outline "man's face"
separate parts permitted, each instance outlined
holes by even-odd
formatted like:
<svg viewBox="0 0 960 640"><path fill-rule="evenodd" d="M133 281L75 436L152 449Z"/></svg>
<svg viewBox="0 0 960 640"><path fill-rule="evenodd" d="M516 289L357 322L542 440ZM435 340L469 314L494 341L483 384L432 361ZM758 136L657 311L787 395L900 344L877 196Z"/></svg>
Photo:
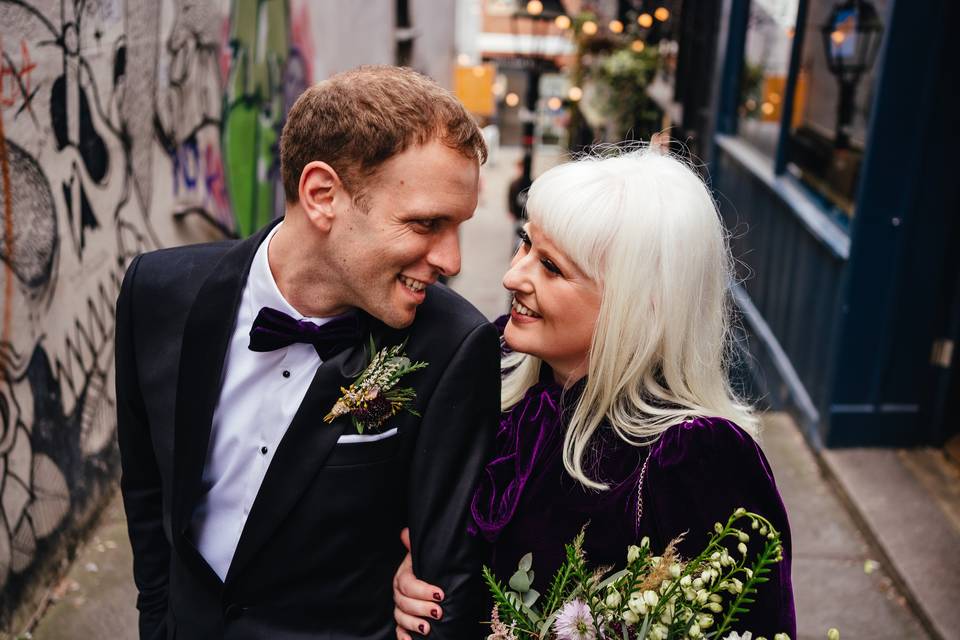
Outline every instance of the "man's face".
<svg viewBox="0 0 960 640"><path fill-rule="evenodd" d="M458 227L472 216L477 204L479 168L477 160L467 158L436 140L424 145L413 147L387 160L364 187L369 211L364 212L351 204L347 198L342 199L332 237L340 288L347 298L344 303L360 308L394 328L406 327L413 322L418 305L425 300L425 286L435 283L440 275L451 276L460 271Z"/></svg>

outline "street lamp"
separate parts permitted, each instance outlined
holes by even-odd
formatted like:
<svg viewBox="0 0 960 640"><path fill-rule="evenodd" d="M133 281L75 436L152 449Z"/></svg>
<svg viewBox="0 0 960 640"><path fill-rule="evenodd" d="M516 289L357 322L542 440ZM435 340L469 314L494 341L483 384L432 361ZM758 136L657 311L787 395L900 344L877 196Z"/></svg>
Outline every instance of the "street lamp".
<svg viewBox="0 0 960 640"><path fill-rule="evenodd" d="M527 75L527 90L525 98L525 110L522 123L523 169L520 187L517 191L518 197L525 198L525 190L532 182L532 165L535 130L535 122L533 116L536 112L539 95L539 83L541 74L548 66L539 51L532 51L528 54ZM520 19L527 19L532 23L531 28L534 43L536 41L536 31L540 32L541 37L546 35L548 24L553 23L562 29L570 26L571 22L565 11L561 0L532 0L525 3L521 1L517 3L518 9L513 15L512 26L515 33ZM544 25L538 29L536 25ZM523 6L523 11L518 7Z"/></svg>
<svg viewBox="0 0 960 640"><path fill-rule="evenodd" d="M867 0L845 0L834 6L826 22L821 28L828 70L837 77L840 90L837 115L837 124L834 147L838 149L849 149L849 127L853 119L856 87L864 73L870 69L875 60L883 34L883 24L871 2Z"/></svg>

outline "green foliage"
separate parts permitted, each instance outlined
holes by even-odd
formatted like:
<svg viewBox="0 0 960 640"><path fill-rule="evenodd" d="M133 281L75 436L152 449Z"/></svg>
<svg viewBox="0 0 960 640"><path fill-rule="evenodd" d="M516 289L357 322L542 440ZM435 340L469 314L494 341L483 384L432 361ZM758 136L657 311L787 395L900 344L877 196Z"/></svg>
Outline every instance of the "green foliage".
<svg viewBox="0 0 960 640"><path fill-rule="evenodd" d="M626 640L720 638L754 602L758 587L769 580L770 566L783 558L780 535L769 521L757 514L738 509L725 524L717 523L706 547L693 560L683 561L674 552L676 540L659 556L652 556L647 539L629 548L625 567L618 570L589 568L583 548L586 533L583 529L566 548L565 560L553 577L543 599L533 586L532 554L525 555L505 588L485 566L483 576L492 594L500 620L509 626L515 639L555 640L554 625L559 617L563 620L564 610L576 600L587 605L598 637L621 638ZM762 551L749 564L746 543L751 537L737 524L749 522L764 542ZM491 634L497 640L508 640L512 635ZM725 596L733 596L725 604Z"/></svg>

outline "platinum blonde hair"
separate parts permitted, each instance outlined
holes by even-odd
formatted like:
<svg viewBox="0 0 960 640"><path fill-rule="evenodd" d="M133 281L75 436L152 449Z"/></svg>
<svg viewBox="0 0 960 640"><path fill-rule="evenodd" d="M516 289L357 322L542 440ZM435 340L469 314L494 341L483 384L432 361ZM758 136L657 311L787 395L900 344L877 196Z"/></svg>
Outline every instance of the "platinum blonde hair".
<svg viewBox="0 0 960 640"><path fill-rule="evenodd" d="M749 406L736 397L727 378L730 341L732 260L716 205L702 179L686 162L646 144L627 149L613 148L554 167L533 181L526 206L530 217L563 253L602 288L601 304L590 351L586 384L565 433L563 459L567 471L587 488L606 489L601 479L589 478L584 465L591 438L605 420L623 440L638 446L654 443L668 427L697 417L716 416L732 420L756 439L759 425ZM502 410L514 406L538 379L541 361L533 355L516 352L503 358Z"/></svg>

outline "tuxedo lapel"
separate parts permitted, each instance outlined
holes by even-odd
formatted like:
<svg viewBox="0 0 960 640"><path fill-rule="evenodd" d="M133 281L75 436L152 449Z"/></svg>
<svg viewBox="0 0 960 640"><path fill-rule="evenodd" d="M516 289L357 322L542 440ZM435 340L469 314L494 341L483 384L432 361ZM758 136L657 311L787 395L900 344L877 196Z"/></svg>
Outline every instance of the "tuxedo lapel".
<svg viewBox="0 0 960 640"><path fill-rule="evenodd" d="M340 436L352 426L349 416L343 416L328 424L322 420L340 397L342 387L347 387L366 365L368 358L364 345L365 340L324 362L318 369L299 408L278 447L261 485L240 538L226 578L226 584L240 573L258 549L264 545L307 488L328 457Z"/></svg>
<svg viewBox="0 0 960 640"><path fill-rule="evenodd" d="M199 494L211 431L213 415L219 398L224 362L232 335L238 308L252 260L263 238L274 225L269 225L255 235L233 245L223 256L202 285L187 317L181 350L175 410L173 523L175 535L183 534L189 525Z"/></svg>

